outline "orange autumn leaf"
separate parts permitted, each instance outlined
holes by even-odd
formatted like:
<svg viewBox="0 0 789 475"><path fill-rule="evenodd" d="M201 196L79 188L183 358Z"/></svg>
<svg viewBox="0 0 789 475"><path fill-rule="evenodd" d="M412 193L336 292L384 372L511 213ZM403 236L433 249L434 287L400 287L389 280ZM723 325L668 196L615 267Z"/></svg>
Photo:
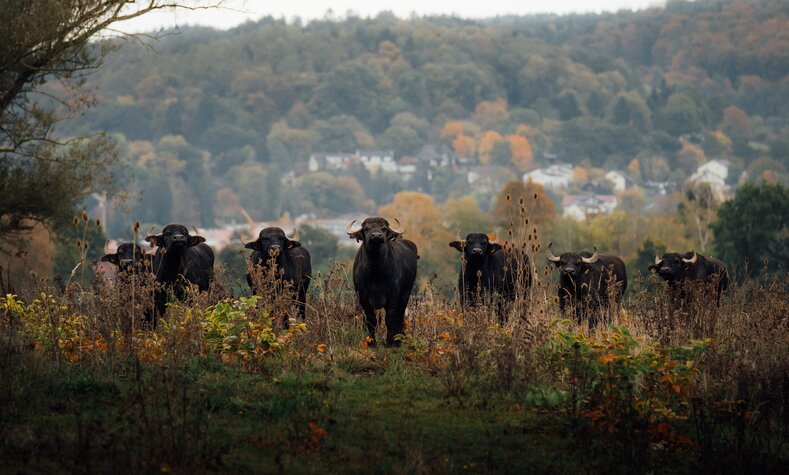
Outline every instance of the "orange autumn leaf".
<svg viewBox="0 0 789 475"><path fill-rule="evenodd" d="M321 353L322 353L326 350L327 346L327 345L323 343L316 345L316 350Z"/></svg>

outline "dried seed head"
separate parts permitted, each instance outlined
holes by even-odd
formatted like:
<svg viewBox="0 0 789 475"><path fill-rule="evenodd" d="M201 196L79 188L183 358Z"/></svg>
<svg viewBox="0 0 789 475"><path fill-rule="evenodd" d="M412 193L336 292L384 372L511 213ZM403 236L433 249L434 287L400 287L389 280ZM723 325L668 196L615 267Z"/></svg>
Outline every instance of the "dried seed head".
<svg viewBox="0 0 789 475"><path fill-rule="evenodd" d="M529 224L529 220L527 217L525 220L525 224L527 225Z"/></svg>
<svg viewBox="0 0 789 475"><path fill-rule="evenodd" d="M523 197L521 196L519 200L519 204L522 206L524 205L525 201Z"/></svg>
<svg viewBox="0 0 789 475"><path fill-rule="evenodd" d="M534 200L537 200L538 198L538 194L535 192L533 196Z"/></svg>
<svg viewBox="0 0 789 475"><path fill-rule="evenodd" d="M101 225L101 220L97 218L95 222L97 227L100 227Z"/></svg>
<svg viewBox="0 0 789 475"><path fill-rule="evenodd" d="M73 224L77 225L79 221L78 217L75 216L72 221L73 221Z"/></svg>
<svg viewBox="0 0 789 475"><path fill-rule="evenodd" d="M82 217L83 221L87 222L89 219L89 217L86 211L83 210L82 213Z"/></svg>
<svg viewBox="0 0 789 475"><path fill-rule="evenodd" d="M509 193L505 195L507 196L505 197L507 201L511 201L511 196Z"/></svg>
<svg viewBox="0 0 789 475"><path fill-rule="evenodd" d="M78 248L82 248L82 243L80 239L77 239L76 241L76 245Z"/></svg>
<svg viewBox="0 0 789 475"><path fill-rule="evenodd" d="M138 232L140 227L140 223L139 221L135 221L133 227L134 232L136 233Z"/></svg>

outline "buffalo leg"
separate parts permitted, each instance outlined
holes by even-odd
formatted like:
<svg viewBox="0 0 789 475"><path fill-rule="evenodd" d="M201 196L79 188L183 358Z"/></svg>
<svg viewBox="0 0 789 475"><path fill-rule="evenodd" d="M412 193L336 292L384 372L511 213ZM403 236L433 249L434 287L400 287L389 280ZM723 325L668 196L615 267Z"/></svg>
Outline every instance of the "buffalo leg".
<svg viewBox="0 0 789 475"><path fill-rule="evenodd" d="M375 346L376 344L375 335L377 327L377 318L375 310L371 305L362 302L362 308L365 315L365 326L367 330L370 339L369 346Z"/></svg>
<svg viewBox="0 0 789 475"><path fill-rule="evenodd" d="M387 329L386 346L394 346L398 347L401 345L401 341L395 339L395 336L399 334L404 334L404 321L405 305L392 308L386 308L386 323Z"/></svg>

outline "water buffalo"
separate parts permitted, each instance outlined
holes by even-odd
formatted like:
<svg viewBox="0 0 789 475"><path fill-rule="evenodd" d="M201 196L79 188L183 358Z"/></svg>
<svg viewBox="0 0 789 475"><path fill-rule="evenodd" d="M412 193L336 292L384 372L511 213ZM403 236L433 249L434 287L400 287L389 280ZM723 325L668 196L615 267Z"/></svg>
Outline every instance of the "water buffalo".
<svg viewBox="0 0 789 475"><path fill-rule="evenodd" d="M164 314L169 291L174 293L175 297L181 300L185 297L185 290L188 285L193 284L201 291L207 291L213 278L214 252L205 242L205 238L191 235L185 226L177 224L169 224L163 228L162 233L158 235L150 234L151 228L145 240L153 246L158 246L152 260L152 267L156 282L163 286L155 291L155 311L153 317L149 317L150 323L155 327L157 318Z"/></svg>
<svg viewBox="0 0 789 475"><path fill-rule="evenodd" d="M716 293L716 304L719 304L721 293L728 288L728 276L725 265L719 260L713 257L704 256L692 251L684 254L674 253L665 253L662 257L656 256L655 263L649 266L648 270L657 274L668 283L670 290L674 297L678 299L680 305L687 304L688 295L682 287L687 283L695 282L715 285Z"/></svg>
<svg viewBox="0 0 789 475"><path fill-rule="evenodd" d="M461 305L465 307L476 305L480 297L499 297L497 302L499 318L502 323L505 319L506 313L504 302L510 303L515 299L516 291L516 286L519 282L519 271L524 273L520 282L527 287L531 284L531 270L528 256L524 254L519 260L516 249L506 250L497 241L497 233L469 233L464 241L458 233L457 239L448 244L462 253L462 262L458 282Z"/></svg>
<svg viewBox="0 0 789 475"><path fill-rule="evenodd" d="M618 257L610 254L598 253L596 247L592 253L587 251L563 253L559 256L555 256L551 249L553 243L549 243L546 253L547 260L551 262L560 270L560 274L558 294L561 312L564 313L569 304L574 310L574 316L576 323L580 323L584 317L588 318L590 331L596 326L602 316L602 312L609 308L610 298L618 306L627 287L626 267L623 261Z"/></svg>
<svg viewBox="0 0 789 475"><path fill-rule="evenodd" d="M354 260L353 275L354 286L366 319L366 327L372 340L371 344L375 344L375 333L377 326L376 309L384 308L386 314L385 321L387 329L386 346L399 346L400 342L395 340L396 335L403 334L405 312L416 277L418 256L415 242L401 238L403 230L392 228L386 219L379 217L369 217L362 222L361 227L354 229L355 219L347 226L346 231L350 238L362 242Z"/></svg>
<svg viewBox="0 0 789 475"><path fill-rule="evenodd" d="M267 227L260 231L257 240L245 243L245 247L254 251L251 257L253 268L268 271L274 266L274 273L279 282L288 282L296 293L296 301L300 317L304 320L306 309L306 296L311 280L311 259L308 251L298 240L298 232L294 231L293 237L288 238L280 227ZM254 294L264 290L257 288L252 275L247 273L247 281ZM284 324L288 325L287 316Z"/></svg>
<svg viewBox="0 0 789 475"><path fill-rule="evenodd" d="M140 273L151 269L152 256L148 254L145 254L142 248L135 243L124 243L119 245L114 253L109 253L105 244L105 253L99 261L113 264L118 270L130 274L135 273Z"/></svg>

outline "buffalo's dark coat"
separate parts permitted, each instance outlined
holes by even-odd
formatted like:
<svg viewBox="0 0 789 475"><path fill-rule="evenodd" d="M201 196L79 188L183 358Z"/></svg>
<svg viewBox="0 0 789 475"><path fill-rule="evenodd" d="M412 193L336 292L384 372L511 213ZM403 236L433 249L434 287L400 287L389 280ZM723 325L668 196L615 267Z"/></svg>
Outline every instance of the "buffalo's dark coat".
<svg viewBox="0 0 789 475"><path fill-rule="evenodd" d="M658 262L647 267L651 272L655 272L668 283L673 296L678 299L680 305L687 303L688 296L683 286L693 282L711 284L716 288L716 304L719 304L721 293L728 288L729 277L725 265L719 259L709 256L703 256L692 251L684 254L674 253L665 253ZM687 261L693 260L695 254L696 260L692 263Z"/></svg>
<svg viewBox="0 0 789 475"><path fill-rule="evenodd" d="M158 247L151 262L156 281L164 287L155 291L155 315L152 322L155 327L157 317L164 314L168 293L173 292L177 299L185 298L185 289L189 284L193 284L201 291L207 291L213 278L214 253L201 236L191 236L185 226L175 224L171 224L164 227L161 234L146 236L146 241Z"/></svg>
<svg viewBox="0 0 789 475"><path fill-rule="evenodd" d="M572 307L576 323L580 323L584 318L588 318L590 330L594 328L600 320L602 312L609 307L611 303L619 305L627 286L626 266L620 257L604 253L591 253L586 250L578 253L570 252L565 252L553 263L560 271L558 295L561 313ZM592 258L596 254L597 258L596 262L590 263L584 261Z"/></svg>
<svg viewBox="0 0 789 475"><path fill-rule="evenodd" d="M385 321L387 329L386 345L399 345L399 341L395 341L395 335L403 334L405 312L416 277L418 256L417 247L412 241L400 238L400 234L391 229L387 220L379 217L372 217L364 220L361 229L348 233L350 237L362 242L354 260L353 275L354 286L361 306L365 314L368 333L374 343L377 325L376 310L382 308L386 311Z"/></svg>
<svg viewBox="0 0 789 475"><path fill-rule="evenodd" d="M450 246L463 253L463 259L458 279L458 290L460 294L461 305L468 306L477 305L480 298L497 295L505 301L509 302L513 301L516 295L516 285L520 283L527 287L531 285L531 268L528 256L524 254L519 259L517 251L513 249L505 250L498 242L491 242L489 236L483 233L469 233L464 240L458 240L450 242ZM506 308L499 299L498 311L500 320L504 319Z"/></svg>
<svg viewBox="0 0 789 475"><path fill-rule="evenodd" d="M100 260L103 262L108 262L114 264L118 270L128 273L138 273L151 270L152 256L144 253L141 247L134 243L123 243L118 246L115 253L109 253L104 255Z"/></svg>
<svg viewBox="0 0 789 475"><path fill-rule="evenodd" d="M258 267L265 271L270 270L273 263L276 267L275 274L277 279L290 283L297 296L296 301L300 317L304 320L306 311L306 296L311 280L311 259L308 250L295 240L289 239L280 227L267 227L260 231L258 239L245 244L246 248L254 250L251 256L251 261L254 267ZM247 282L254 293L259 293L264 289L257 289L251 275L247 273Z"/></svg>

